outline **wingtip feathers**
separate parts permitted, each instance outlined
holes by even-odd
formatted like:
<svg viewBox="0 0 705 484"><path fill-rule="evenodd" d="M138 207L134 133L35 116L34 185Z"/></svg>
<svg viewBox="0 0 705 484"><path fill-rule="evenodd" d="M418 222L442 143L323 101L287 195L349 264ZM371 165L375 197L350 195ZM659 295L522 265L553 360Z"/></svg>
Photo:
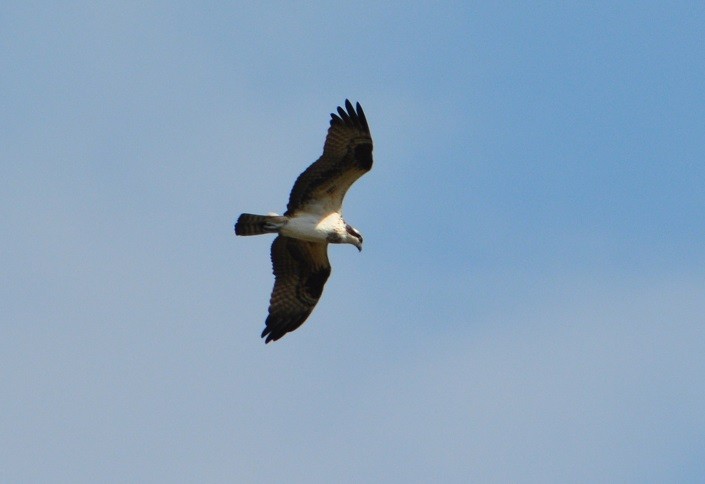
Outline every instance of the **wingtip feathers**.
<svg viewBox="0 0 705 484"><path fill-rule="evenodd" d="M350 124L356 128L368 133L369 133L369 128L363 109L359 102L356 103L354 108L352 104L347 98L344 103L345 109L341 107L337 107L337 113L331 113L331 120L330 122L331 126L338 124Z"/></svg>

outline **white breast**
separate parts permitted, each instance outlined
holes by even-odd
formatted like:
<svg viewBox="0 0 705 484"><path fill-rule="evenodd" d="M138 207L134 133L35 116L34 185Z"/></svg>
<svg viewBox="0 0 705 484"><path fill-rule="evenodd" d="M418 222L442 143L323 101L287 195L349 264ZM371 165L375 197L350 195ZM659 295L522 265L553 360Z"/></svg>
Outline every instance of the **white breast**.
<svg viewBox="0 0 705 484"><path fill-rule="evenodd" d="M289 237L316 242L327 241L328 236L332 233L338 233L345 232L345 223L339 213L330 213L323 217L317 214L301 213L294 217L290 218L288 223L280 230L280 234Z"/></svg>

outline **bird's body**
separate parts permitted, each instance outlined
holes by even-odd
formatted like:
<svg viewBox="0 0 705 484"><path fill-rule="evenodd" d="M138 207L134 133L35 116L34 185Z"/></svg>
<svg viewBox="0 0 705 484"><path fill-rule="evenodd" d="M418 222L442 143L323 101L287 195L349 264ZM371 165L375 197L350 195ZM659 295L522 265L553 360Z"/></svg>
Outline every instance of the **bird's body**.
<svg viewBox="0 0 705 484"><path fill-rule="evenodd" d="M302 325L317 303L331 270L327 255L327 244L332 243L339 244L346 243L354 245L361 251L363 240L361 234L342 218L342 201L349 187L372 167L372 142L366 118L359 103L354 107L346 100L346 110L338 107L338 114L331 114L331 123L325 143L323 155L298 177L291 192L286 212L282 215L267 215L241 214L235 226L236 235L256 235L270 233L279 234L272 244L271 253L275 283L270 301L269 314L262 337L266 337L265 342L275 340Z"/></svg>
<svg viewBox="0 0 705 484"><path fill-rule="evenodd" d="M314 212L302 212L293 217L290 217L288 221L279 231L280 235L313 242L332 242L331 238L340 237L345 233L345 228L346 224L339 212L335 212L328 214L322 214Z"/></svg>

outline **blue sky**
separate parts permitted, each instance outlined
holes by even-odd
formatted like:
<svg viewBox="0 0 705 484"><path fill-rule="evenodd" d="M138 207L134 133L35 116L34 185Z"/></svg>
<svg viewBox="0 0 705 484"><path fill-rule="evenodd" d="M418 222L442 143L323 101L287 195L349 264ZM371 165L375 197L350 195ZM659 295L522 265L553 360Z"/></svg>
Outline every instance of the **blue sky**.
<svg viewBox="0 0 705 484"><path fill-rule="evenodd" d="M705 8L698 2L478 3L309 2L305 5L214 2L6 2L0 9L0 182L2 335L0 342L1 433L0 480L10 482L195 482L701 482L705 477L705 163L705 56ZM283 211L294 178L320 154L329 114L348 97L364 106L375 140L375 167L347 195L345 216L366 238L362 254L349 245L329 249L334 270L318 307L303 328L268 346L260 338L273 279L269 259L270 237L236 238L231 227L239 212Z"/></svg>

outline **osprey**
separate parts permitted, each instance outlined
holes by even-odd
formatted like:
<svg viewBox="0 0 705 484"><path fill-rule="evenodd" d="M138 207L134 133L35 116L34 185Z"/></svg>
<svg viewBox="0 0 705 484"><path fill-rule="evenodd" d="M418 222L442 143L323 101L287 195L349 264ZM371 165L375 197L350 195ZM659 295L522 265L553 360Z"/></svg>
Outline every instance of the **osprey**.
<svg viewBox="0 0 705 484"><path fill-rule="evenodd" d="M271 247L271 258L275 280L264 330L261 335L267 343L278 339L302 325L317 304L331 271L327 250L328 244L349 243L362 250L363 236L342 218L342 204L344 196L352 184L372 168L372 141L368 124L359 102L355 107L346 99L345 108L337 107L337 114L332 114L321 157L300 174L291 191L286 212L281 216L274 214L267 215L241 214L235 225L235 234L245 236L273 233L278 234Z"/></svg>

